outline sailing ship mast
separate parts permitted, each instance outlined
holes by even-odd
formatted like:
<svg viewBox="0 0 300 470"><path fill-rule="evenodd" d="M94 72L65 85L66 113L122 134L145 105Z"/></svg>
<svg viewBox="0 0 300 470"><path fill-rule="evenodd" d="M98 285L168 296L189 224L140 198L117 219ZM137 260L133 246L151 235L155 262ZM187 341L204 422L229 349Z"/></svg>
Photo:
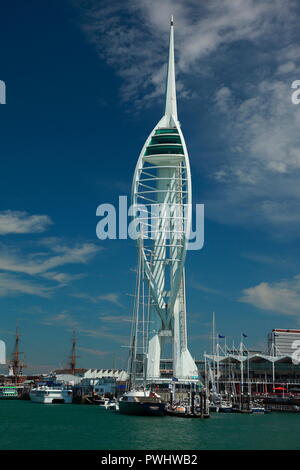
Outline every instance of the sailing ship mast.
<svg viewBox="0 0 300 470"><path fill-rule="evenodd" d="M12 358L10 362L10 367L12 370L15 382L15 384L18 384L18 380L20 375L22 375L22 369L26 367L25 363L19 358L25 353L19 351L20 337L19 328L17 325L16 329L15 342L14 350L12 354Z"/></svg>
<svg viewBox="0 0 300 470"><path fill-rule="evenodd" d="M75 375L76 371L77 358L80 357L76 355L76 349L77 341L76 332L77 331L73 330L72 341L71 351L70 362L70 367L72 375Z"/></svg>

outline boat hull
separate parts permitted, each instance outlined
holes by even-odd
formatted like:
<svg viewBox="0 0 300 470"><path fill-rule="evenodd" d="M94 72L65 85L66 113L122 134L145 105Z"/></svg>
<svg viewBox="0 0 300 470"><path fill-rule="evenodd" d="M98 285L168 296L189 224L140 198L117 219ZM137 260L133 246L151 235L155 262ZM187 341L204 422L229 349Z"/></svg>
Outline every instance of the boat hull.
<svg viewBox="0 0 300 470"><path fill-rule="evenodd" d="M218 409L219 413L231 413L233 411L232 408L233 407L221 407Z"/></svg>
<svg viewBox="0 0 300 470"><path fill-rule="evenodd" d="M163 416L165 413L165 403L137 402L129 402L120 400L119 405L119 412L122 414L132 415L149 416Z"/></svg>

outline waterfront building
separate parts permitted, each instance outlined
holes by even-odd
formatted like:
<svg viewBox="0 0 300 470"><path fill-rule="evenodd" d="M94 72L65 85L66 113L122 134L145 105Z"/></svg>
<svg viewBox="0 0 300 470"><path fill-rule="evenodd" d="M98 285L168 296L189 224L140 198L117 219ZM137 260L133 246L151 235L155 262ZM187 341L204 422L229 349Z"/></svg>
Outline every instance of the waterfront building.
<svg viewBox="0 0 300 470"><path fill-rule="evenodd" d="M119 369L88 369L85 373L80 382L75 386L74 391L74 396L95 395L119 395L124 392L126 387L126 383L128 379L128 374L126 371Z"/></svg>
<svg viewBox="0 0 300 470"><path fill-rule="evenodd" d="M268 339L269 353L272 354L273 347L275 349L275 353L282 355L292 355L296 349L300 349L300 329L273 329L271 333L269 334Z"/></svg>
<svg viewBox="0 0 300 470"><path fill-rule="evenodd" d="M300 365L293 363L292 357L288 355L278 356L272 356L267 354L258 353L246 355L231 354L216 356L210 355L206 355L204 361L196 361L201 375L206 383L215 384L216 389L221 392L225 390L238 393L242 390L244 393L273 393L277 387L283 387L287 390L293 391L294 388L300 388Z"/></svg>

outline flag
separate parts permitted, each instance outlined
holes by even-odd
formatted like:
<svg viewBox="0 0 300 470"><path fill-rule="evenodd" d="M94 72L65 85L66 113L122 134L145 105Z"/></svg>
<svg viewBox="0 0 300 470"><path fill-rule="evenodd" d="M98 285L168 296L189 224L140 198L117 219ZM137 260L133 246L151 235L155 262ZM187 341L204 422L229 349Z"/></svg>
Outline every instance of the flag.
<svg viewBox="0 0 300 470"><path fill-rule="evenodd" d="M242 335L245 339L247 336L247 335L243 333L242 334Z"/></svg>
<svg viewBox="0 0 300 470"><path fill-rule="evenodd" d="M223 339L226 337L219 334L218 337L218 338Z"/></svg>

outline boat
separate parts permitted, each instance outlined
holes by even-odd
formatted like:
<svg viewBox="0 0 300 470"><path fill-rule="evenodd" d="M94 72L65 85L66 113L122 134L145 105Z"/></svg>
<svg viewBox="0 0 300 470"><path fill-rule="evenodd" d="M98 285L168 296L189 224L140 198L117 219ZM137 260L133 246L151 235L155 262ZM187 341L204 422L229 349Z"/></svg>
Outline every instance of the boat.
<svg viewBox="0 0 300 470"><path fill-rule="evenodd" d="M125 393L119 400L119 412L122 414L133 415L156 416L161 416L165 415L165 403L162 401L160 396L150 390L132 390Z"/></svg>
<svg viewBox="0 0 300 470"><path fill-rule="evenodd" d="M72 389L66 387L61 384L52 384L46 383L48 384L40 384L36 387L31 389L30 394L30 398L32 402L47 404L58 404L56 403L71 404L72 402L72 393L73 395Z"/></svg>
<svg viewBox="0 0 300 470"><path fill-rule="evenodd" d="M98 406L101 408L112 410L119 410L119 405L117 400L116 399L112 399L104 398L98 401L97 402Z"/></svg>
<svg viewBox="0 0 300 470"><path fill-rule="evenodd" d="M250 404L250 409L251 413L256 414L265 414L269 412L263 405L262 403L258 402L254 402Z"/></svg>
<svg viewBox="0 0 300 470"><path fill-rule="evenodd" d="M19 398L17 386L5 385L4 386L0 386L0 399L17 399Z"/></svg>
<svg viewBox="0 0 300 470"><path fill-rule="evenodd" d="M105 408L105 410L108 406L108 404L110 400L107 398L104 398L96 400L96 404L101 408Z"/></svg>
<svg viewBox="0 0 300 470"><path fill-rule="evenodd" d="M217 407L217 412L229 413L233 411L232 403L228 401L222 400L220 404Z"/></svg>
<svg viewBox="0 0 300 470"><path fill-rule="evenodd" d="M119 402L116 400L111 400L108 404L107 409L117 411L119 411Z"/></svg>

